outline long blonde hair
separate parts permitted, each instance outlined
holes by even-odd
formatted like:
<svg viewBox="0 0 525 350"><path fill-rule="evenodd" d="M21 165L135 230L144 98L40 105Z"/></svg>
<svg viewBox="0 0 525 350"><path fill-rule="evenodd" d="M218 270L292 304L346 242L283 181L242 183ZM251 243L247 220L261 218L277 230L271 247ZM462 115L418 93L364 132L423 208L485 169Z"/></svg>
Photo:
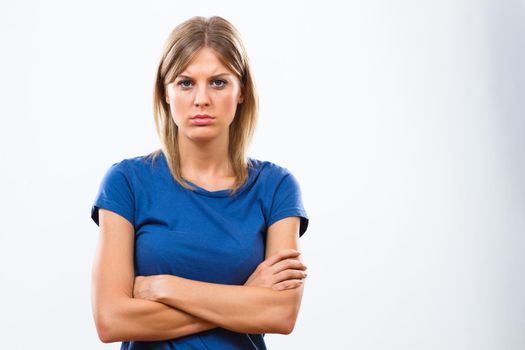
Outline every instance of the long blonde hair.
<svg viewBox="0 0 525 350"><path fill-rule="evenodd" d="M239 78L243 95L243 102L237 106L234 119L229 128L229 138L228 155L231 162L236 179L231 196L248 180L248 160L246 152L254 132L258 115L258 100L246 50L242 42L240 34L232 24L222 17L214 16L207 18L199 16L195 16L181 23L173 29L166 41L157 70L154 89L153 104L155 125L162 147L150 153L145 157L157 158L163 151L171 173L176 181L189 190L195 189L183 179L180 164L180 156L178 144L178 126L174 123L169 106L165 99L166 94L165 87L175 79L186 67L199 50L205 47L213 49L221 62Z"/></svg>

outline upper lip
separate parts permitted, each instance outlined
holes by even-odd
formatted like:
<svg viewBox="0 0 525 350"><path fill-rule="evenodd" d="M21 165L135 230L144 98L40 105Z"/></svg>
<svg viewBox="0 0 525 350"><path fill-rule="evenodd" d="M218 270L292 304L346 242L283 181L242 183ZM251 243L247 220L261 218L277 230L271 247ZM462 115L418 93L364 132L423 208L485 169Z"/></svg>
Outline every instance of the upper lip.
<svg viewBox="0 0 525 350"><path fill-rule="evenodd" d="M201 115L197 114L199 115L195 115L190 119L199 118L213 118L212 116L204 114L199 114Z"/></svg>

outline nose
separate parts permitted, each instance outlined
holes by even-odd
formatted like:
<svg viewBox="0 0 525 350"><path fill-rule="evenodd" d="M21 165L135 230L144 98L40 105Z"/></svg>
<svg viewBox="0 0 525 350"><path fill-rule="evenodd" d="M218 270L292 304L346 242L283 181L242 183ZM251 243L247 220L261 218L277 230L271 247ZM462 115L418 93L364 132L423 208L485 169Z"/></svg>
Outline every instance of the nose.
<svg viewBox="0 0 525 350"><path fill-rule="evenodd" d="M205 106L209 106L210 100L209 102L209 97L206 90L206 86L198 88L195 96L195 100L194 103L196 107Z"/></svg>

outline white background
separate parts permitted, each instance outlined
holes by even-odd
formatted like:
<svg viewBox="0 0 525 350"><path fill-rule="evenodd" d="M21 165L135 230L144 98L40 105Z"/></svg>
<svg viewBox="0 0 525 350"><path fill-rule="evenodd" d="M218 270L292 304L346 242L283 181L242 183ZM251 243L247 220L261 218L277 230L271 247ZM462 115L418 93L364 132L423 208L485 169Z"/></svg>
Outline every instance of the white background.
<svg viewBox="0 0 525 350"><path fill-rule="evenodd" d="M525 349L525 108L525 1L406 1L235 2L221 1L2 1L0 6L0 144L1 148L0 315L1 349L118 349L121 343L103 344L97 337L90 304L91 268L99 229L88 215L103 174L112 163L152 151L159 146L151 113L154 75L164 41L175 25L195 15L220 15L232 22L241 32L250 57L261 102L260 120L249 155L288 167L300 181L310 225L300 244L309 271L299 318L292 335L266 335L268 349Z"/></svg>

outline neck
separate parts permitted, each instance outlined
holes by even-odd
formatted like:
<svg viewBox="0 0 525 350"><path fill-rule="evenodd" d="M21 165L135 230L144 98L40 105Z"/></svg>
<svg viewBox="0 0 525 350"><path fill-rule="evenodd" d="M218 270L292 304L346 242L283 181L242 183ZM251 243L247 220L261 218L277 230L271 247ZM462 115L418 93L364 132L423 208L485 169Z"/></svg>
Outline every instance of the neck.
<svg viewBox="0 0 525 350"><path fill-rule="evenodd" d="M233 170L231 166L228 154L228 135L226 134L209 141L203 142L197 142L186 138L179 134L179 148L182 176L188 179L197 178L213 179L213 178L234 176Z"/></svg>

